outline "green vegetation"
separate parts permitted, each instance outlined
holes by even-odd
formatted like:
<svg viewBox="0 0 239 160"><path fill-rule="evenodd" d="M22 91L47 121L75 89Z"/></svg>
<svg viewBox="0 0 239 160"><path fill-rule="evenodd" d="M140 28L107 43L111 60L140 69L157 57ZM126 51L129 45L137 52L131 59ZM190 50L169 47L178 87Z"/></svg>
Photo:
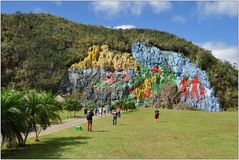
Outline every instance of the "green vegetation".
<svg viewBox="0 0 239 160"><path fill-rule="evenodd" d="M58 112L59 117L60 115L61 120L64 120L75 117L83 117L84 115L83 116L83 111L82 110L80 111L76 111L73 115L72 112L64 110L62 110Z"/></svg>
<svg viewBox="0 0 239 160"><path fill-rule="evenodd" d="M63 103L64 110L68 111L69 113L70 111L70 116L73 111L74 115L75 117L76 115L76 113L80 111L83 107L79 101L80 100L77 100L73 98L68 97L66 98L65 99Z"/></svg>
<svg viewBox="0 0 239 160"><path fill-rule="evenodd" d="M161 117L158 123L153 122L154 109L143 109L122 114L122 117L118 119L118 125L112 126L112 116L99 120L95 120L93 124L93 132L86 132L86 124L83 125L83 131L76 131L74 127L71 127L58 132L42 136L40 142L35 142L32 138L28 143L27 147L15 150L6 150L2 151L2 158L20 158L24 159L29 158L82 158L211 158L215 159L220 158L238 158L237 123L237 112L221 112L217 113L209 112L184 111L160 109L160 113Z"/></svg>
<svg viewBox="0 0 239 160"><path fill-rule="evenodd" d="M43 91L31 90L18 91L10 88L2 88L1 101L1 115L2 119L1 124L2 143L2 147L12 148L19 146L25 146L28 136L30 132L35 132L35 141L39 141L38 137L43 129L44 130L53 123L70 118L78 116L83 116L81 103L73 97L66 97L63 101L59 102L52 93Z"/></svg>
<svg viewBox="0 0 239 160"><path fill-rule="evenodd" d="M134 101L130 99L122 99L124 100L120 100L114 103L112 107L114 108L112 109L117 109L117 107L120 107L122 110L127 111L133 110L136 109L136 105Z"/></svg>
<svg viewBox="0 0 239 160"><path fill-rule="evenodd" d="M59 103L55 101L54 96L50 93L42 92L38 92L35 90L30 90L22 92L16 90L10 89L3 89L1 92L1 115L2 119L1 123L2 145L5 143L7 144L7 147L20 146L24 146L26 142L28 135L33 130L36 134L35 140L38 141L38 137L42 129L45 130L49 126L51 121L55 122L61 120L57 112L61 109Z"/></svg>
<svg viewBox="0 0 239 160"><path fill-rule="evenodd" d="M2 70L2 86L7 86L9 85L18 89L32 88L32 87L45 90L50 90L56 93L59 89L60 83L66 73L67 68L73 63L81 61L86 55L89 47L96 44L107 44L112 50L116 50L122 52L131 52L131 44L138 41L143 41L151 45L155 46L163 50L175 51L181 53L208 73L211 84L215 90L216 95L219 99L223 111L231 107L237 109L238 99L238 83L237 79L238 75L237 70L232 67L228 62L223 63L214 57L210 52L203 49L186 40L171 34L154 30L142 29L119 30L111 29L99 26L85 25L71 22L65 19L47 14L23 14L18 12L15 14L1 14L2 22L1 30L2 40L1 38L2 46L1 64Z"/></svg>

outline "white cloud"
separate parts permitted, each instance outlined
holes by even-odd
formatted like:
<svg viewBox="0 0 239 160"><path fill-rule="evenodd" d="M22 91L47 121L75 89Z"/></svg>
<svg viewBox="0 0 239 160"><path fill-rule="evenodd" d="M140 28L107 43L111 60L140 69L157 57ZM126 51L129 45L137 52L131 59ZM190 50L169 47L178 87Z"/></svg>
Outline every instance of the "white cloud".
<svg viewBox="0 0 239 160"><path fill-rule="evenodd" d="M108 18L112 18L121 16L126 14L139 15L142 13L143 9L146 5L149 5L152 9L152 11L156 13L160 13L171 9L171 5L172 6L170 2L163 2L151 1L145 2L147 1L141 2L136 2L118 1L97 1L91 3L91 6L93 10L96 14L103 14Z"/></svg>
<svg viewBox="0 0 239 160"><path fill-rule="evenodd" d="M181 16L177 15L174 15L171 19L171 21L175 23L182 24L186 22L185 18Z"/></svg>
<svg viewBox="0 0 239 160"><path fill-rule="evenodd" d="M148 2L151 7L152 7L153 11L153 12L158 13L160 13L171 9L172 8L172 4L169 2L165 1L161 2L163 1L159 2L161 1L151 1L149 2Z"/></svg>
<svg viewBox="0 0 239 160"><path fill-rule="evenodd" d="M96 14L101 13L102 13L106 15L106 17L111 18L118 15L124 13L122 12L126 12L125 11L119 1L109 2L111 1L96 1L98 2L93 2L91 3L94 11Z"/></svg>
<svg viewBox="0 0 239 160"><path fill-rule="evenodd" d="M230 64L232 64L236 63L237 65L238 59L238 53L237 46L233 45L228 45L222 42L216 42L208 41L206 42L200 44L198 44L202 47L208 50L211 50L213 55L217 58L221 60L226 60L230 62L232 63Z"/></svg>
<svg viewBox="0 0 239 160"><path fill-rule="evenodd" d="M114 29L132 29L137 27L133 25L129 25L125 24L127 25L122 25L111 27Z"/></svg>
<svg viewBox="0 0 239 160"><path fill-rule="evenodd" d="M218 16L222 15L226 15L231 17L233 16L237 16L238 11L237 10L237 2L233 1L235 2L218 1L220 2L199 2L197 3L198 9L198 11L201 16L205 16L208 17L218 15Z"/></svg>
<svg viewBox="0 0 239 160"><path fill-rule="evenodd" d="M59 1L57 0L53 2L54 4L59 6L62 5L62 1Z"/></svg>
<svg viewBox="0 0 239 160"><path fill-rule="evenodd" d="M42 9L43 8L37 7L36 7L33 12L36 13L49 13L47 11Z"/></svg>
<svg viewBox="0 0 239 160"><path fill-rule="evenodd" d="M145 2L131 2L129 5L128 10L130 10L132 14L136 15L140 15L142 11L145 4Z"/></svg>

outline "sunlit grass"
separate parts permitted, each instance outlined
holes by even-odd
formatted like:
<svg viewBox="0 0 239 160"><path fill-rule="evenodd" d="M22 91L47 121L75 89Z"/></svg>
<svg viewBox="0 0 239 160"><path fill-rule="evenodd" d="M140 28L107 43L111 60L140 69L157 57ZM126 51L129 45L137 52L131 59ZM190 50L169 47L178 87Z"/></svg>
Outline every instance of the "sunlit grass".
<svg viewBox="0 0 239 160"><path fill-rule="evenodd" d="M238 145L237 136L237 112L222 112L218 113L190 111L164 110L160 110L161 118L157 124L153 122L154 109L137 109L139 110L127 113L124 113L120 119L118 119L118 124L115 126L112 125L112 116L101 119L98 119L93 122L93 132L88 133L86 130L86 124L83 124L83 131L76 131L74 127L67 128L61 131L40 137L40 142L29 141L28 146L22 149L14 150L8 153L4 151L2 154L2 158L83 158L237 158L238 151L237 150Z"/></svg>

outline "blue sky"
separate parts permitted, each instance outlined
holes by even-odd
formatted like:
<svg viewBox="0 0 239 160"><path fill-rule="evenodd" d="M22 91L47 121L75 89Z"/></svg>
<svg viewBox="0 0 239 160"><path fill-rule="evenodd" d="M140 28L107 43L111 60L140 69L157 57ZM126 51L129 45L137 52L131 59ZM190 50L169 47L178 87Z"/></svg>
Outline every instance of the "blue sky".
<svg viewBox="0 0 239 160"><path fill-rule="evenodd" d="M212 50L212 53L217 57L221 59L227 60L233 63L237 62L238 27L237 16L238 11L237 2L164 2L121 2L117 1L81 2L74 2L59 1L55 2L2 2L2 13L13 13L17 11L39 13L44 12L63 17L72 21L87 24L107 26L115 26L128 27L124 25L127 25L132 27L154 29L171 33L197 44L207 49Z"/></svg>

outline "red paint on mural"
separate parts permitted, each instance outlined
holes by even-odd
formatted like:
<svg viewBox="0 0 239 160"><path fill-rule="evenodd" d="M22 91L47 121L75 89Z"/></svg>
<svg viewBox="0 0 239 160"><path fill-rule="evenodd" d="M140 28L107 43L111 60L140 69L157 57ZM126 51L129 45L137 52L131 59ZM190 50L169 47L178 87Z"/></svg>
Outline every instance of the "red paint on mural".
<svg viewBox="0 0 239 160"><path fill-rule="evenodd" d="M200 84L202 83L198 80L198 76L196 74L193 80L191 80L190 85L192 84L192 88L191 97L192 101L194 98L194 94L196 94L197 98L197 102L201 103L200 102L200 97L198 92L198 88L197 88L199 83Z"/></svg>
<svg viewBox="0 0 239 160"><path fill-rule="evenodd" d="M179 84L179 86L182 85L182 87L180 93L180 102L182 102L182 98L185 93L186 95L186 100L188 97L188 93L187 86L188 88L188 83L186 79L186 76L184 75L182 80Z"/></svg>
<svg viewBox="0 0 239 160"><path fill-rule="evenodd" d="M162 71L157 67L153 67L152 69L151 67L151 72L155 73L159 73L162 74Z"/></svg>

